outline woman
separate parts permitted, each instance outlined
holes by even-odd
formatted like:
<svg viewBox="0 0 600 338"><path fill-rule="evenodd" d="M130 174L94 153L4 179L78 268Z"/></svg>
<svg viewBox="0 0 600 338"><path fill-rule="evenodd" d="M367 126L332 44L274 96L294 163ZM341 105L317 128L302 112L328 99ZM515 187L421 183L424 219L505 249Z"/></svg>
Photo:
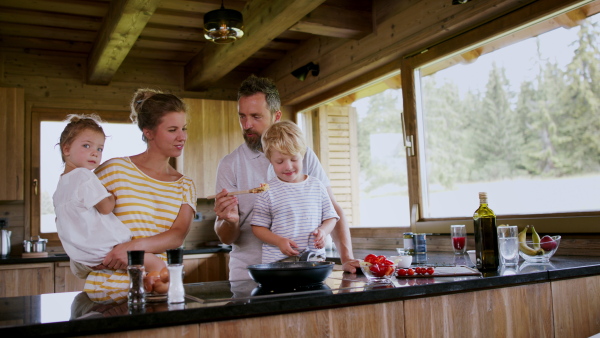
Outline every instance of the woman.
<svg viewBox="0 0 600 338"><path fill-rule="evenodd" d="M106 257L101 265L88 275L84 289L92 301L113 301L125 297L123 290L129 287L129 279L126 271L127 263L127 250L141 250L154 253L166 261L165 250L182 246L194 216L196 207L196 190L192 180L176 171L169 163L169 159L181 155L187 136L185 105L177 96L147 89L140 89L135 93L131 106L131 120L138 125L143 134L142 138L147 144L147 150L139 155L108 160L96 169L96 174L108 191L115 195L116 201L114 213L131 231L133 240L116 246Z"/></svg>

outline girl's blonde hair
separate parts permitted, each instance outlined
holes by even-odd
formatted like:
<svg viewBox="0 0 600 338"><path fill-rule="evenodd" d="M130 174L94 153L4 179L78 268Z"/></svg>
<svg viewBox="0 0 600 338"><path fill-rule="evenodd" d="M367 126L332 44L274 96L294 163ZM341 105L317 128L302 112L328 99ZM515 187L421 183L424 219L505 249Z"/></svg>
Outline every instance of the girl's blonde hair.
<svg viewBox="0 0 600 338"><path fill-rule="evenodd" d="M299 127L294 123L290 121L281 121L273 124L263 133L261 140L264 153L266 157L270 160L273 151L278 151L283 154L292 156L299 154L304 158L307 148L303 134Z"/></svg>
<svg viewBox="0 0 600 338"><path fill-rule="evenodd" d="M87 129L98 132L106 137L102 127L101 126L102 120L97 114L69 114L64 121L69 123L67 125L61 134L58 146L60 147L62 161L65 162L64 152L64 148L71 145L75 138L82 132Z"/></svg>

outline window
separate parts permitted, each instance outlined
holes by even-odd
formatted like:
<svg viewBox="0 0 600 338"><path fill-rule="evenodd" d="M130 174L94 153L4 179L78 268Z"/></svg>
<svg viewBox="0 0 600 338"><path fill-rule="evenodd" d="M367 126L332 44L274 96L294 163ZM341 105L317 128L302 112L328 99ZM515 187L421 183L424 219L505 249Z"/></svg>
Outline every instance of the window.
<svg viewBox="0 0 600 338"><path fill-rule="evenodd" d="M143 152L146 148L146 144L142 141L140 129L128 120L129 112L67 111L63 110L39 109L32 109L32 133L33 137L32 144L32 163L39 163L34 166L34 179L37 179L38 188L37 195L34 188L32 199L32 233L51 240L59 240L56 233L55 216L52 198L60 176L64 169L58 145L60 135L66 125L65 119L68 114L73 113L84 114L97 113L104 121L102 126L107 137L103 154L102 162L114 157L131 155ZM39 214L39 218L33 216Z"/></svg>

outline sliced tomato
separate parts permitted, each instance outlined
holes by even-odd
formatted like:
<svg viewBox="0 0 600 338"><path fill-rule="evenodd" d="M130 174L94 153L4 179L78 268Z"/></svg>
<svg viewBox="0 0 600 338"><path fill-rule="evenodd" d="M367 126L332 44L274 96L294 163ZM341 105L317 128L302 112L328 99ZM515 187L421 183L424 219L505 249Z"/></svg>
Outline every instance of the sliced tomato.
<svg viewBox="0 0 600 338"><path fill-rule="evenodd" d="M384 275L385 276L390 276L392 275L394 271L394 267L392 266L386 266L385 269L386 270L382 269L383 272L384 270L383 276Z"/></svg>
<svg viewBox="0 0 600 338"><path fill-rule="evenodd" d="M390 261L392 260L385 259L383 263L383 264L388 265L394 265L394 262Z"/></svg>
<svg viewBox="0 0 600 338"><path fill-rule="evenodd" d="M369 268L371 272L372 272L375 277L383 277L382 272L379 265L378 264L374 264L369 267Z"/></svg>
<svg viewBox="0 0 600 338"><path fill-rule="evenodd" d="M377 258L377 256L373 254L368 254L364 259L364 261L372 264L375 264L375 262Z"/></svg>

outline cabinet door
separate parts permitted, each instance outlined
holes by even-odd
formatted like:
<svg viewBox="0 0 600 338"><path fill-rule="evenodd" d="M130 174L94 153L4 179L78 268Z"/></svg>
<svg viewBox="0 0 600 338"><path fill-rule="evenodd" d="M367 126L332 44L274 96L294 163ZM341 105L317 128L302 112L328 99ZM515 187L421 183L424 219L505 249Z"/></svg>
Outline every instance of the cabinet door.
<svg viewBox="0 0 600 338"><path fill-rule="evenodd" d="M54 267L53 263L37 263L33 264L0 265L0 297L5 297L28 296L54 292Z"/></svg>
<svg viewBox="0 0 600 338"><path fill-rule="evenodd" d="M71 271L69 262L55 262L54 285L54 292L60 292L83 291L85 283L85 279L81 279L75 276Z"/></svg>
<svg viewBox="0 0 600 338"><path fill-rule="evenodd" d="M589 277L570 279L552 282L552 300L555 334L556 337L590 337L600 332L600 276L591 276Z"/></svg>
<svg viewBox="0 0 600 338"><path fill-rule="evenodd" d="M224 253L216 253L214 254L202 254L184 255L184 268L185 274L184 279L184 283L191 283L215 281L228 280L227 267L227 260Z"/></svg>
<svg viewBox="0 0 600 338"><path fill-rule="evenodd" d="M24 90L21 88L0 88L0 154L3 154L3 160L0 166L0 200L24 200L24 145L25 141L24 136Z"/></svg>
<svg viewBox="0 0 600 338"><path fill-rule="evenodd" d="M183 173L194 180L199 198L214 194L217 168L220 160L244 142L237 113L237 101L223 101L196 99L185 99L188 109L188 137L182 158L183 164Z"/></svg>

